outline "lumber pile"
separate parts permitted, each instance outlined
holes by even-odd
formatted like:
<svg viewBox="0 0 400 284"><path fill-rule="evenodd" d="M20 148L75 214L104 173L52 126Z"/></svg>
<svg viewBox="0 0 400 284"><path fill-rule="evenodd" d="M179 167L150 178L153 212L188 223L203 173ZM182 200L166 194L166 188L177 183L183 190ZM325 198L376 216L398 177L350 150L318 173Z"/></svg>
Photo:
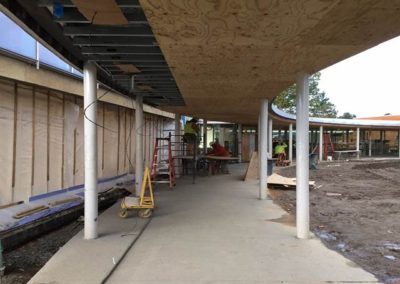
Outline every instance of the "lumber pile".
<svg viewBox="0 0 400 284"><path fill-rule="evenodd" d="M290 178L284 177L275 173L272 174L272 175L268 177L267 181L268 185L268 188L276 189L280 189L295 190L296 188L296 178ZM309 186L312 190L315 186L315 181L309 181Z"/></svg>

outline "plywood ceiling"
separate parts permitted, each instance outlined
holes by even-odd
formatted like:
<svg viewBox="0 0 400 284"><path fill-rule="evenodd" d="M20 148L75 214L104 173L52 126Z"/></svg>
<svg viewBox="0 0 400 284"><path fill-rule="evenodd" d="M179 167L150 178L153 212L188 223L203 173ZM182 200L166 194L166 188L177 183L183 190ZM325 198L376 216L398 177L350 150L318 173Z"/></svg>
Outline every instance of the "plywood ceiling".
<svg viewBox="0 0 400 284"><path fill-rule="evenodd" d="M248 123L257 123L260 99L264 97L272 99L281 91L294 82L297 71L315 72L400 34L400 0L276 0L263 1L249 0L168 0L139 0L142 6L168 63L172 68L173 74L186 103L185 107L168 108L168 110L184 114L190 114L210 119Z"/></svg>

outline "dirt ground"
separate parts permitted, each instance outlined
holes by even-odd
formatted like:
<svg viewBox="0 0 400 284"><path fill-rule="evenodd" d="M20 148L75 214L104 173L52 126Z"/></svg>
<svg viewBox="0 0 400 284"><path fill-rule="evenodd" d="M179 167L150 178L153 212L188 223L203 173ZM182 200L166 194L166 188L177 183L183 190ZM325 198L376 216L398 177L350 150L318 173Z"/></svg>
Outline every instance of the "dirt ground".
<svg viewBox="0 0 400 284"><path fill-rule="evenodd" d="M310 207L311 229L328 247L337 251L363 268L377 276L380 280L389 283L400 283L400 160L372 161L356 161L330 162L318 164L318 169L310 172L310 180L316 181L316 188L310 192ZM295 191L285 190L270 190L271 198L293 216L295 212ZM295 177L295 167L275 169L277 173L287 177Z"/></svg>
<svg viewBox="0 0 400 284"><path fill-rule="evenodd" d="M32 241L12 251L3 254L6 266L6 274L0 280L0 284L20 284L27 283L40 268L67 242L83 228L83 222L78 220L77 220L61 228Z"/></svg>

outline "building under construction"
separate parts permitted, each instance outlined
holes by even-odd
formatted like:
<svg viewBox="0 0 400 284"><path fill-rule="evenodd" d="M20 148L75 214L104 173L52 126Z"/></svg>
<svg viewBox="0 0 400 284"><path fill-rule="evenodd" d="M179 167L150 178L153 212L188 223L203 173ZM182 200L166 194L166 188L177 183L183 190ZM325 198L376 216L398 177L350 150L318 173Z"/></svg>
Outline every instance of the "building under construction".
<svg viewBox="0 0 400 284"><path fill-rule="evenodd" d="M308 283L328 281L376 281L376 277L359 267L350 267L343 256L326 248L310 230L310 163L313 153L323 166L326 160L354 160L358 163L375 158L388 158L396 162L400 156L400 120L395 118L343 119L309 118L308 77L315 72L400 35L400 1L238 1L234 0L200 1L105 0L97 1L69 0L0 0L0 184L0 231L4 249L10 250L31 239L62 226L83 214L84 228L43 267L29 283L109 283L125 281L132 283L189 283L219 282L270 283L282 281ZM287 145L284 162L295 170L288 187L296 190L293 217L295 221L293 229L263 221L279 219L285 212L270 200L268 167L274 163L274 147L283 140ZM135 217L119 218L119 199L126 195L139 199L151 184L153 220ZM274 98L293 83L297 85L297 115L285 113L273 105ZM200 132L191 152L183 129L187 117L199 119ZM209 143L217 141L230 153L229 157L208 156ZM229 175L206 175L222 165L231 167ZM156 184L159 173L168 179L169 187ZM242 181L246 171L252 173L249 184ZM104 213L99 216L99 208L110 207ZM290 267L290 273L281 269Z"/></svg>

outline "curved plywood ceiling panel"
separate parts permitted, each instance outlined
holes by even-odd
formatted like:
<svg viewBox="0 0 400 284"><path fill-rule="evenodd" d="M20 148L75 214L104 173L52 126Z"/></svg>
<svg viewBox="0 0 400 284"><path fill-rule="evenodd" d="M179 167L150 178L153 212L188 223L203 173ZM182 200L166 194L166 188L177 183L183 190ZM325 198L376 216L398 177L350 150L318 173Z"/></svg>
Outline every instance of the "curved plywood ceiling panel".
<svg viewBox="0 0 400 284"><path fill-rule="evenodd" d="M140 2L175 78L186 103L186 107L168 108L168 110L207 118L237 122L254 123L258 118L260 99L264 97L272 99L281 91L295 81L296 73L302 70L313 73L346 58L400 34L400 0L366 0L362 1L330 0L267 1L215 0L172 0L168 1L142 0Z"/></svg>

